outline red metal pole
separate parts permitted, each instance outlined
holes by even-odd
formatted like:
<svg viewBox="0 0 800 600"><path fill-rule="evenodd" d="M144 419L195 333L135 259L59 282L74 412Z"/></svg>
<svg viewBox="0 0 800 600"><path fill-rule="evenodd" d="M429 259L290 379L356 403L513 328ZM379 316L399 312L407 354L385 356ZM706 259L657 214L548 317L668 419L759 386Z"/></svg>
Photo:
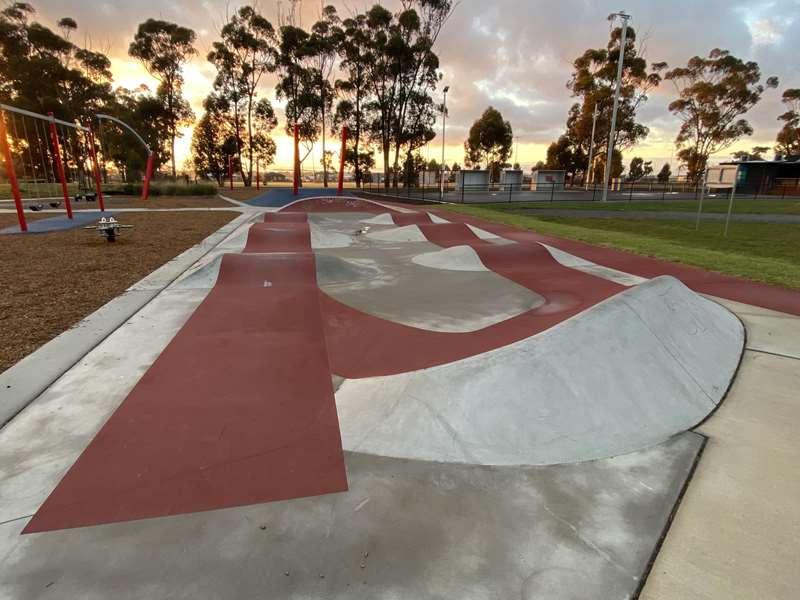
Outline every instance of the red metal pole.
<svg viewBox="0 0 800 600"><path fill-rule="evenodd" d="M259 160L257 160L256 163L256 189L260 191L260 179L259 164Z"/></svg>
<svg viewBox="0 0 800 600"><path fill-rule="evenodd" d="M343 194L344 174L347 137L348 132L347 127L343 127L342 132L342 139L340 155L340 165L339 174L337 195L341 196Z"/></svg>
<svg viewBox="0 0 800 600"><path fill-rule="evenodd" d="M300 175L299 154L299 128L296 123L294 126L294 174L293 193L295 196L299 194L299 179Z"/></svg>
<svg viewBox="0 0 800 600"><path fill-rule="evenodd" d="M91 124L90 122L88 126L89 150L92 163L94 179L95 179L95 187L101 212L105 211L99 167L97 159L95 141Z"/></svg>
<svg viewBox="0 0 800 600"><path fill-rule="evenodd" d="M231 190L234 190L233 177L232 157L230 154L228 157L228 167L229 185Z"/></svg>
<svg viewBox="0 0 800 600"><path fill-rule="evenodd" d="M49 111L51 140L53 147L57 169L59 176L68 217L69 219L73 219L73 214L62 161L60 154L60 150L56 126L53 113Z"/></svg>
<svg viewBox="0 0 800 600"><path fill-rule="evenodd" d="M143 183L143 188L141 200L146 200L149 198L150 184L152 176L154 165L154 152L151 151L148 155L146 167L145 179Z"/></svg>
<svg viewBox="0 0 800 600"><path fill-rule="evenodd" d="M21 199L20 191L14 168L12 155L8 144L4 113L0 113L0 146L1 146L7 174L11 187L21 232L26 232L28 229Z"/></svg>

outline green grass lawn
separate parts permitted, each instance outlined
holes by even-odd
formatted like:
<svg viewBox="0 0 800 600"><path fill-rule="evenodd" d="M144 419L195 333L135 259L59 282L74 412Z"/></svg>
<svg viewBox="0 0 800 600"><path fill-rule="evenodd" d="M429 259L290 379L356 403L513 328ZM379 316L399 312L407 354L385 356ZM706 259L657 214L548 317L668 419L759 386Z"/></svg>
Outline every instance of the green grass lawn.
<svg viewBox="0 0 800 600"><path fill-rule="evenodd" d="M800 289L800 224L731 223L728 239L723 237L723 224L702 224L699 232L695 231L693 223L671 221L627 220L607 218L553 217L533 217L485 207L442 204L441 208L536 231L540 233L584 241L589 243L623 249L639 254L700 267L753 280Z"/></svg>
<svg viewBox="0 0 800 600"><path fill-rule="evenodd" d="M570 201L542 202L498 203L474 204L473 206L505 211L515 211L521 209L559 209L582 210L637 211L659 211L696 212L698 202L691 200L642 201L635 200L629 203L622 201L613 201L604 203L599 201ZM800 215L800 200L761 200L744 199L735 201L734 213L763 214L781 214ZM703 206L704 212L713 213L726 213L728 209L728 199L705 199Z"/></svg>

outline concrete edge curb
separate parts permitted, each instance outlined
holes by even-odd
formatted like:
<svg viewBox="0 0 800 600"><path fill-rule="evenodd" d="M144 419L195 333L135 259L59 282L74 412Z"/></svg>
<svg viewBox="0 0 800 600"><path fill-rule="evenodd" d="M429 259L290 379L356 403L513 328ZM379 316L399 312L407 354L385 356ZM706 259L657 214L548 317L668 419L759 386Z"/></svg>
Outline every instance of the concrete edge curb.
<svg viewBox="0 0 800 600"><path fill-rule="evenodd" d="M255 216L251 213L243 213L194 246L175 257L110 301L0 374L0 428L4 427L66 372L81 360L92 350L146 305L194 264L224 241L238 228L248 223Z"/></svg>
<svg viewBox="0 0 800 600"><path fill-rule="evenodd" d="M226 196L220 193L216 196L236 206L243 208L251 209L258 208L251 205L246 204L246 203Z"/></svg>

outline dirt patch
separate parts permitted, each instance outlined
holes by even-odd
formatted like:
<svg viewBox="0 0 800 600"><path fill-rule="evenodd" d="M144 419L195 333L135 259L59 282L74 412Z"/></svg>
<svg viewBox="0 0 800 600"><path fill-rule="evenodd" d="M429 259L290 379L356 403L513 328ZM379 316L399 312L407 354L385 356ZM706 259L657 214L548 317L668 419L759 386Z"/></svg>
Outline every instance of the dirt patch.
<svg viewBox="0 0 800 600"><path fill-rule="evenodd" d="M70 327L172 258L200 241L237 216L235 211L206 211L176 213L136 213L117 215L122 223L133 225L134 229L125 231L116 243L108 243L97 233L80 229L46 234L0 236L0 373L25 356ZM0 213L0 228L16 224L16 215Z"/></svg>
<svg viewBox="0 0 800 600"><path fill-rule="evenodd" d="M152 196L143 202L139 197L125 196L104 196L106 209L123 208L139 208L143 209L156 208L208 208L233 207L234 205L216 196ZM72 201L73 210L99 210L98 202L76 202Z"/></svg>

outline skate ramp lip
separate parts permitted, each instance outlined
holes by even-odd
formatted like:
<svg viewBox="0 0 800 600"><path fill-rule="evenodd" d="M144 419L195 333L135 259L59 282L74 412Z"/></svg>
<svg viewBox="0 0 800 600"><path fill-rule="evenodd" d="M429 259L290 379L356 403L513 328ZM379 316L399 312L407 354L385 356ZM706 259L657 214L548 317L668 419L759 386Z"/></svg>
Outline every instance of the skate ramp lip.
<svg viewBox="0 0 800 600"><path fill-rule="evenodd" d="M458 361L413 372L345 381L335 396L346 450L400 458L489 465L541 465L570 463L622 455L658 444L697 425L712 412L723 398L736 371L744 344L744 327L731 312L693 292L676 279L664 276L627 290L546 331L504 347Z"/></svg>
<svg viewBox="0 0 800 600"><path fill-rule="evenodd" d="M429 241L428 239L417 224L412 224L399 227L394 227L366 233L366 237L372 240L387 242L401 243L408 242L424 242Z"/></svg>
<svg viewBox="0 0 800 600"><path fill-rule="evenodd" d="M433 252L421 254L412 258L412 261L416 264L434 269L476 272L485 272L490 270L482 263L476 251L472 247L465 245L460 246L456 246Z"/></svg>

